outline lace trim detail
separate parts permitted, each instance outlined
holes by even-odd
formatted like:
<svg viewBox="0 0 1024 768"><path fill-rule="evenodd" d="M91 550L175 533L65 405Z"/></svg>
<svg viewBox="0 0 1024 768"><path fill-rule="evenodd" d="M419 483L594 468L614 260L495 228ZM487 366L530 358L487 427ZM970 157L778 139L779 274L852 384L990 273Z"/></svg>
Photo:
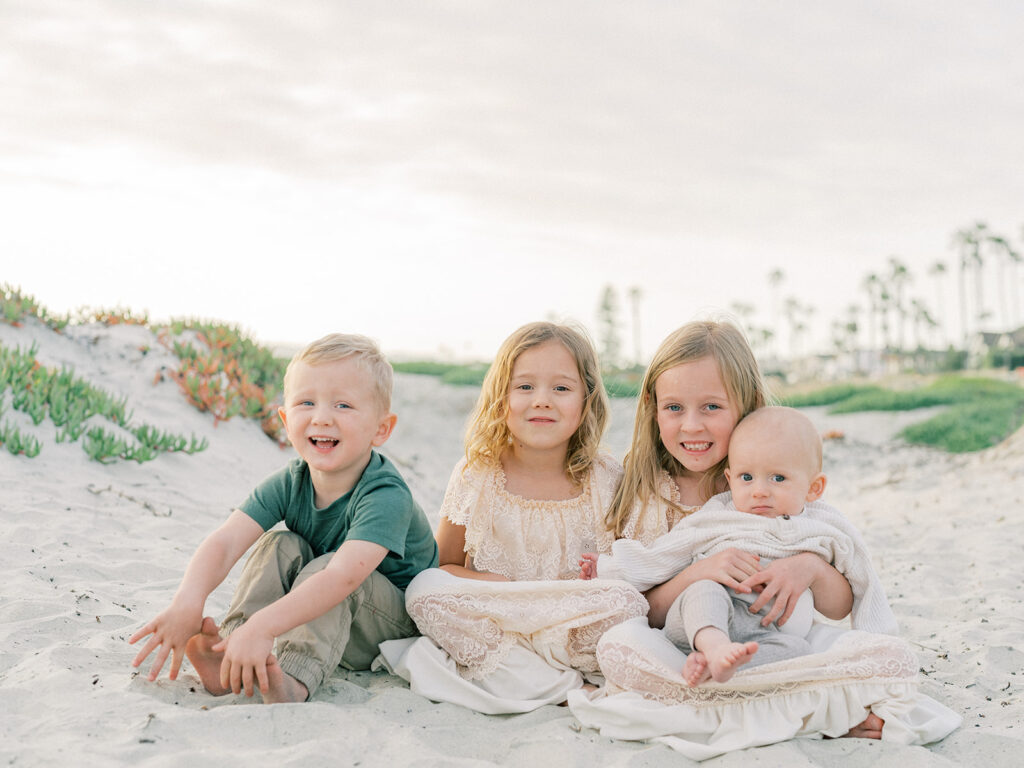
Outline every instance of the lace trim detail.
<svg viewBox="0 0 1024 768"><path fill-rule="evenodd" d="M667 533L681 520L699 509L700 506L681 505L681 497L678 487L669 474L663 470L660 476L657 491L659 497L643 505L637 500L623 528L622 537L640 541L645 546L650 546L654 540ZM676 507L665 503L667 497Z"/></svg>
<svg viewBox="0 0 1024 768"><path fill-rule="evenodd" d="M837 687L856 681L916 683L919 666L916 656L907 643L895 637L851 631L840 637L829 651L739 671L728 683L708 683L692 688L687 685L677 670L669 669L642 649L607 638L598 644L597 657L608 682L607 694L631 691L649 699L670 705L684 703L699 707L704 707L786 695L810 689Z"/></svg>
<svg viewBox="0 0 1024 768"><path fill-rule="evenodd" d="M441 515L454 523L466 527L465 549L475 569L500 574L513 581L549 579L573 579L579 576L578 559L583 552L610 551L612 537L603 527L603 516L612 498L621 470L613 459L603 455L596 458L594 466L579 495L568 500L533 500L512 494L505 489L505 475L500 467L465 471L465 460L455 467L441 510Z"/></svg>
<svg viewBox="0 0 1024 768"><path fill-rule="evenodd" d="M407 595L407 609L421 633L430 637L456 661L460 675L467 679L479 679L495 671L515 644L528 647L545 658L586 673L598 672L599 668L595 652L598 640L611 627L631 618L646 616L648 605L642 595L626 583L609 580L562 582L521 582L513 585L466 581L432 589L420 595Z"/></svg>

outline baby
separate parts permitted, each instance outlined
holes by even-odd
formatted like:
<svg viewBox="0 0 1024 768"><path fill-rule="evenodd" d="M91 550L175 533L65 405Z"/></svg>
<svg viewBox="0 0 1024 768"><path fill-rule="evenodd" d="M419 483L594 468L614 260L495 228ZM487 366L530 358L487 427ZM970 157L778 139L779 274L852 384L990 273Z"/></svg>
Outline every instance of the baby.
<svg viewBox="0 0 1024 768"><path fill-rule="evenodd" d="M896 622L858 532L837 510L819 501L825 488L820 437L808 418L792 408L768 407L755 410L738 423L730 438L727 475L731 491L711 498L703 507L645 549L639 542L622 538L614 543L612 555L585 555L581 563L582 578L622 578L642 591L673 576L695 560L732 547L757 554L762 562L808 551L822 557L848 578L854 595L853 628L895 634ZM745 592L728 589L715 581L699 581L686 588L669 609L664 634L688 655L682 674L691 686L707 681L726 682L743 664L765 664L812 652L806 637L812 615L810 594L806 591L784 630L774 624L762 625L767 606L757 615L748 610L757 597L744 583Z"/></svg>

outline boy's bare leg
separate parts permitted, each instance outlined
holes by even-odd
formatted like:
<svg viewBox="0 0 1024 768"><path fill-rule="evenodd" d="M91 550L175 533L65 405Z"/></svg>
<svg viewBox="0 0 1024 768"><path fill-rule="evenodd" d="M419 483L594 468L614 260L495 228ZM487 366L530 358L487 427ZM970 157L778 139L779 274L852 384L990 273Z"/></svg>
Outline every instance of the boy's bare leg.
<svg viewBox="0 0 1024 768"><path fill-rule="evenodd" d="M211 648L222 640L217 625L212 617L204 617L200 633L190 638L186 645L186 655L198 674L205 689L213 695L220 696L231 692L230 688L222 685L220 677L221 665L224 656L223 652L215 652Z"/></svg>
<svg viewBox="0 0 1024 768"><path fill-rule="evenodd" d="M305 685L284 671L279 665L275 656L269 655L267 661L268 690L261 691L264 703L296 703L305 702L308 697L308 691Z"/></svg>
<svg viewBox="0 0 1024 768"><path fill-rule="evenodd" d="M758 643L751 641L743 643L732 642L726 634L715 627L704 627L695 634L693 645L704 654L711 677L717 682L723 682L728 681L739 667L750 661L758 648Z"/></svg>
<svg viewBox="0 0 1024 768"><path fill-rule="evenodd" d="M706 681L711 678L711 674L708 668L707 658L702 652L694 650L686 658L682 671L682 676L690 687L694 687Z"/></svg>

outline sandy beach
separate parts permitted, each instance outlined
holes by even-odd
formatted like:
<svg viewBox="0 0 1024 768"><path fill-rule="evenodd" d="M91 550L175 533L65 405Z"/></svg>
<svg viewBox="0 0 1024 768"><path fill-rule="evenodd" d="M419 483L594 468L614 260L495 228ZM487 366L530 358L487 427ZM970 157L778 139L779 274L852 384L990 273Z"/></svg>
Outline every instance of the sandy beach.
<svg viewBox="0 0 1024 768"><path fill-rule="evenodd" d="M401 679L382 673L339 673L308 704L261 706L242 696L211 697L186 663L177 681L148 682L129 665L136 652L126 638L167 604L196 545L265 477L293 455L264 436L256 423L238 419L220 423L188 406L175 383L158 375L178 362L145 327L84 325L67 328L63 335L30 321L21 328L0 324L0 344L25 348L35 343L43 365L72 367L78 376L128 400L134 422L209 440L209 448L194 455L166 454L148 463L91 461L78 442L58 444L51 421L34 426L25 414L6 407L1 418L38 437L44 445L33 460L0 449L0 570L4 584L0 614L0 763L19 766L331 765L336 766L670 766L695 765L666 746L614 741L580 725L566 708L551 706L520 716L487 716L420 698ZM903 444L893 438L900 427L926 413L827 415L823 409L807 409L820 429L846 435L826 442L827 500L841 508L863 532L905 637L919 652L923 692L963 715L963 726L943 741L923 748L860 740L798 740L711 759L705 766L877 766L1020 765L1024 751L1024 577L1024 431L986 452L956 456ZM477 394L475 388L449 387L430 377L398 375L394 403L399 425L383 451L396 462L433 523L452 467L461 454L463 426ZM632 402L617 399L607 446L620 459L631 434ZM207 602L207 614L222 617L240 567Z"/></svg>

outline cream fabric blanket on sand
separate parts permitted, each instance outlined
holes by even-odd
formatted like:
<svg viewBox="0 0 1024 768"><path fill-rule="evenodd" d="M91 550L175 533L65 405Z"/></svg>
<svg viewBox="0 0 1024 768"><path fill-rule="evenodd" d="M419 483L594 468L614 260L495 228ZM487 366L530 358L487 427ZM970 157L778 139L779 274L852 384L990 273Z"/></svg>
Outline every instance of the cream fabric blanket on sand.
<svg viewBox="0 0 1024 768"><path fill-rule="evenodd" d="M680 674L686 656L642 618L613 627L599 642L597 655L608 684L596 692L572 691L567 699L574 715L586 726L598 729L606 737L630 740L647 740L666 744L693 760L705 760L728 752L803 737L841 736L872 712L885 719L882 740L913 746L939 741L960 725L962 717L918 690L918 659L908 644L895 637L817 624L809 635L814 654L739 671L730 681L689 687Z"/></svg>

